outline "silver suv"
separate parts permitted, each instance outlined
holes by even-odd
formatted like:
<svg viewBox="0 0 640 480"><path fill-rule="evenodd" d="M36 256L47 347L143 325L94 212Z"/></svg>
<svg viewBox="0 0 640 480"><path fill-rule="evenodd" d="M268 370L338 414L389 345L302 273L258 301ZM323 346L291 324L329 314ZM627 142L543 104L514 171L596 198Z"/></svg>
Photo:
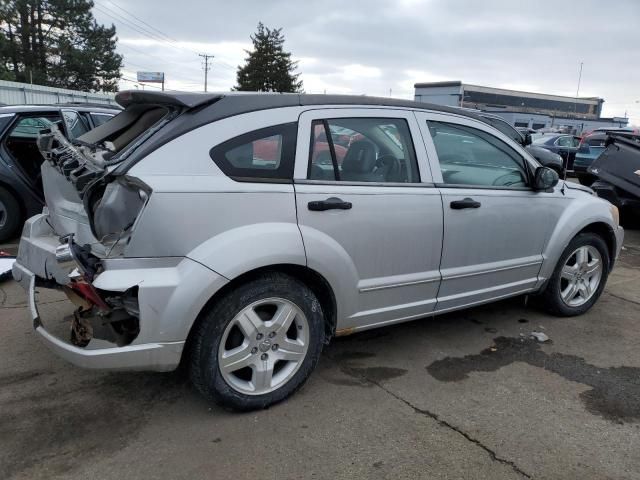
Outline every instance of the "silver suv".
<svg viewBox="0 0 640 480"><path fill-rule="evenodd" d="M13 276L28 291L29 307L36 331L57 354L77 365L90 368L172 370L183 360L195 385L206 397L236 409L262 408L286 398L305 382L330 337L415 319L522 294L535 294L540 303L556 316L580 315L599 298L624 238L616 208L579 185L559 181L556 173L538 163L518 144L472 113L419 103L367 97L284 94L184 94L135 92L117 94L124 112L71 143L54 127L38 139L46 160L41 170L48 207L25 223ZM38 315L37 288L62 288L76 305L69 339L58 338Z"/></svg>

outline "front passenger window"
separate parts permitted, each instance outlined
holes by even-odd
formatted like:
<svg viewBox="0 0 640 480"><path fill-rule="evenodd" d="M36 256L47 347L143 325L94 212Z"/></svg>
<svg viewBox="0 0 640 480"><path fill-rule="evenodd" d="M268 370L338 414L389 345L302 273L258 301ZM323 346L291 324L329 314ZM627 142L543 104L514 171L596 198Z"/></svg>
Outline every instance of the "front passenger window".
<svg viewBox="0 0 640 480"><path fill-rule="evenodd" d="M432 121L427 121L429 129L437 152L444 183L451 185L467 185L520 188L527 187L527 176L524 164L524 160L516 151L499 139L481 130L462 125Z"/></svg>

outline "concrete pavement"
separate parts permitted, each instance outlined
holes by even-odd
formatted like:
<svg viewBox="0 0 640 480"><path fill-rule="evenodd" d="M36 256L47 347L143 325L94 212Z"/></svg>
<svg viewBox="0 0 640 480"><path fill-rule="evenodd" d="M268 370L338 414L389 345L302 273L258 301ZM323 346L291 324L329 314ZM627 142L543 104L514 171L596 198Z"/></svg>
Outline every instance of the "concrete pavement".
<svg viewBox="0 0 640 480"><path fill-rule="evenodd" d="M535 479L640 478L640 231L627 231L626 248L599 303L585 316L567 319L550 317L516 299L452 314L417 321L334 340L324 352L319 367L301 391L287 401L264 411L236 415L207 404L180 374L86 372L65 363L46 350L30 328L24 294L13 281L0 286L0 478L30 479L215 478L324 478ZM51 295L42 312L55 318L67 308L66 301ZM545 332L552 340L543 345L527 339L532 330Z"/></svg>

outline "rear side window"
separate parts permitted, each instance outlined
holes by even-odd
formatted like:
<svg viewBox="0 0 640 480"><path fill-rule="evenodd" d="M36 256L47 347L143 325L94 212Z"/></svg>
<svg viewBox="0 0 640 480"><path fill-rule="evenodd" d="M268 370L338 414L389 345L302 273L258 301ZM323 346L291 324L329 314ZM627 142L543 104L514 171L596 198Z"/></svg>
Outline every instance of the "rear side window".
<svg viewBox="0 0 640 480"><path fill-rule="evenodd" d="M408 124L405 119L391 118L358 118L338 118L322 120L314 120L312 124L310 156L308 175L309 180L332 181L388 183L419 183L418 167Z"/></svg>
<svg viewBox="0 0 640 480"><path fill-rule="evenodd" d="M231 139L211 149L210 156L216 164L225 174L238 181L292 181L297 131L297 123L293 122L256 130Z"/></svg>

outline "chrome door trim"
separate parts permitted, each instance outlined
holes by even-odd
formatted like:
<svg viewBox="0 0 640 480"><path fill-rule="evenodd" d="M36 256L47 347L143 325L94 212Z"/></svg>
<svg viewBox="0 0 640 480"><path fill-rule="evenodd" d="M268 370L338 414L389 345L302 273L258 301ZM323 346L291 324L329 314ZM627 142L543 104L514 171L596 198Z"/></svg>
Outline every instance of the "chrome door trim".
<svg viewBox="0 0 640 480"><path fill-rule="evenodd" d="M441 280L446 280L462 278L469 277L491 273L516 269L526 267L539 265L543 264L541 259L540 261L517 264L509 266L501 267L485 270L481 270L474 272L467 273L448 276L443 276Z"/></svg>

